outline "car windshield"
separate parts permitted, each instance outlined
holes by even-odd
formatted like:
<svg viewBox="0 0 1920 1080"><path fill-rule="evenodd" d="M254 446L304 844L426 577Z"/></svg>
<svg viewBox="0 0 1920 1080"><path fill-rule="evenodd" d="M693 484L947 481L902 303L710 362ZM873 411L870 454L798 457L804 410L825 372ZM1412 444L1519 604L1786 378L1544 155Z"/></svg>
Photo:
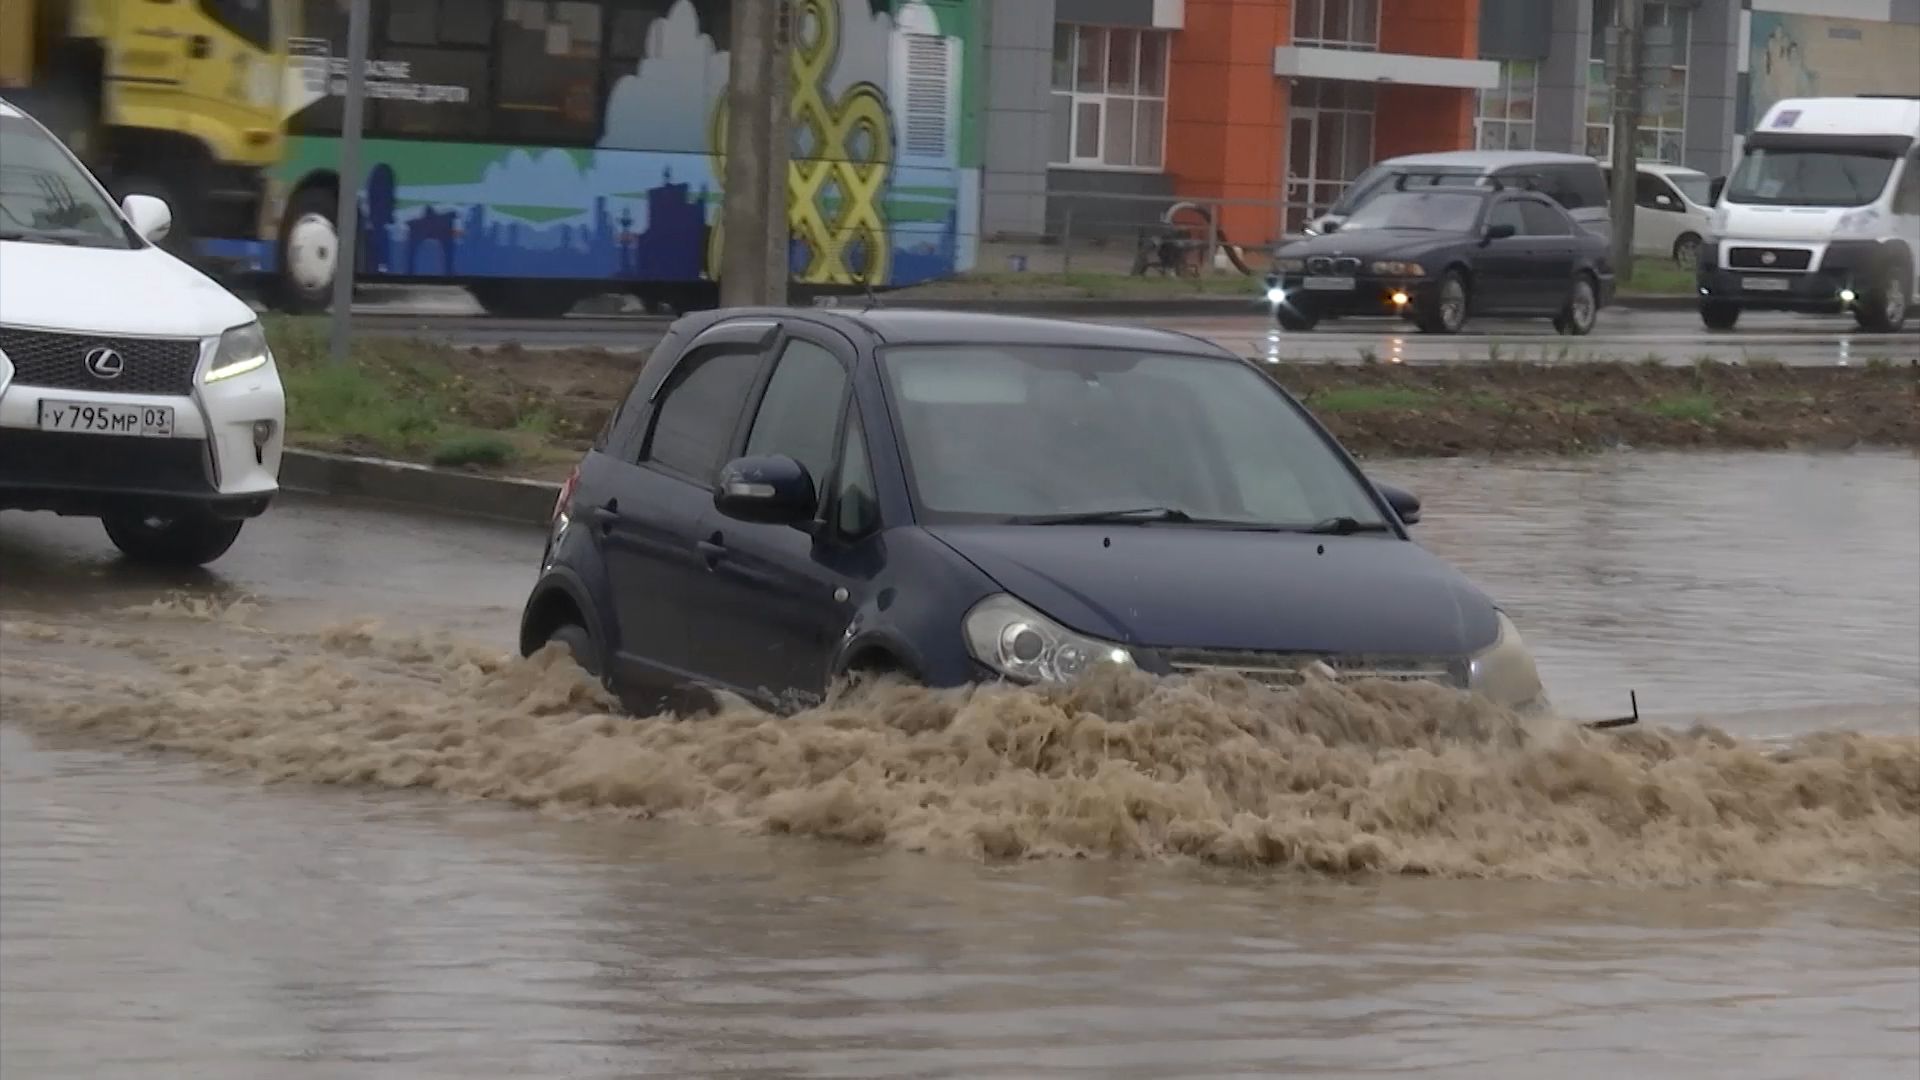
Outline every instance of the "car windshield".
<svg viewBox="0 0 1920 1080"><path fill-rule="evenodd" d="M1669 173L1666 178L1689 200L1698 205L1711 206L1713 202L1712 182L1709 177L1702 173Z"/></svg>
<svg viewBox="0 0 1920 1080"><path fill-rule="evenodd" d="M1346 232L1369 229L1412 229L1453 232L1468 232L1473 228L1484 202L1484 196L1458 191L1426 190L1386 192L1368 201L1343 223L1341 229Z"/></svg>
<svg viewBox="0 0 1920 1080"><path fill-rule="evenodd" d="M1365 171L1351 183L1328 212L1337 215L1350 215L1374 197L1391 189L1390 184L1394 178L1413 167L1401 166L1375 165ZM1431 185L1467 185L1475 182L1483 175L1479 170L1450 167L1442 167L1430 170L1422 169L1416 182Z"/></svg>
<svg viewBox="0 0 1920 1080"><path fill-rule="evenodd" d="M1859 207L1873 202L1883 191L1896 160L1893 155L1866 153L1843 153L1826 150L1759 148L1749 151L1726 186L1726 200L1743 204L1836 207Z"/></svg>
<svg viewBox="0 0 1920 1080"><path fill-rule="evenodd" d="M135 243L114 209L85 174L52 138L30 121L20 116L0 114L0 240L49 243L126 249Z"/></svg>
<svg viewBox="0 0 1920 1080"><path fill-rule="evenodd" d="M1203 522L1300 529L1345 516L1362 526L1381 526L1381 514L1354 472L1267 378L1238 360L1100 348L1009 345L940 345L884 348L880 359L898 425L918 516L923 523L966 521L1015 522L1067 515L1155 509L1177 511Z"/></svg>

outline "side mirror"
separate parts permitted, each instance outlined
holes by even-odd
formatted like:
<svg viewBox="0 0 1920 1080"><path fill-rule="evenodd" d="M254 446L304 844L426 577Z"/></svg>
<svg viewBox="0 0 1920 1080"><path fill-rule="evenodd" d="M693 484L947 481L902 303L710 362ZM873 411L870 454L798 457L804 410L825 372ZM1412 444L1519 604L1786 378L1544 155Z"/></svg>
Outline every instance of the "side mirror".
<svg viewBox="0 0 1920 1080"><path fill-rule="evenodd" d="M817 490L807 468L784 454L735 459L721 469L713 504L724 515L744 522L801 526L813 519L818 506Z"/></svg>
<svg viewBox="0 0 1920 1080"><path fill-rule="evenodd" d="M1421 514L1421 503L1418 497L1405 490L1391 485L1376 483L1376 487L1403 523L1409 526L1419 523Z"/></svg>
<svg viewBox="0 0 1920 1080"><path fill-rule="evenodd" d="M1657 207L1664 209L1671 209L1675 204L1671 196L1664 194L1656 194L1654 201Z"/></svg>
<svg viewBox="0 0 1920 1080"><path fill-rule="evenodd" d="M137 233L148 242L157 244L169 235L172 221L170 208L166 202L156 197L138 194L129 194L122 201L122 211Z"/></svg>
<svg viewBox="0 0 1920 1080"><path fill-rule="evenodd" d="M1338 220L1329 220L1322 223L1321 230L1324 234L1331 234L1339 231L1342 223Z"/></svg>
<svg viewBox="0 0 1920 1080"><path fill-rule="evenodd" d="M1517 228L1511 224L1503 223L1488 225L1484 238L1489 242L1514 237L1517 233Z"/></svg>

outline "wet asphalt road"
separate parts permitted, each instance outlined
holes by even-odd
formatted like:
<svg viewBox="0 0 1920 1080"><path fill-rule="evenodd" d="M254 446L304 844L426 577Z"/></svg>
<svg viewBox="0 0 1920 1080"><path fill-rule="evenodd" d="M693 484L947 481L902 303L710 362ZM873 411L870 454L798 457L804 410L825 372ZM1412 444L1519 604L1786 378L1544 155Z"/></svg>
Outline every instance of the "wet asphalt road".
<svg viewBox="0 0 1920 1080"><path fill-rule="evenodd" d="M491 708L470 667L418 646L374 656L319 631L372 619L398 634L443 634L507 649L540 545L539 532L289 497L205 573L156 575L125 568L92 522L0 514L0 746L0 1074L53 1080L613 1077L1070 1077L1413 1076L1453 1078L1911 1078L1920 1059L1920 880L1907 873L1868 887L1637 887L1619 882L1333 878L1093 859L997 866L688 824L552 816L409 789L434 753L463 755L469 769L522 767L556 754L533 717L449 728ZM1380 473L1421 493L1429 509L1416 535L1511 605L1561 703L1578 712L1617 710L1629 685L1661 724L1705 716L1752 739L1831 729L1920 731L1920 460L1910 454L1637 454L1517 465L1456 461L1380 462ZM194 708L205 698L234 701L224 728L199 730L199 752L242 770L214 773L186 756L103 742L82 725ZM1728 802L1738 795L1685 759L1593 781L1642 785L1647 797ZM1747 820L1665 840L1677 867L1754 847L1761 833ZM420 730L386 757L357 762L348 710L370 711L377 728ZM637 771L578 786L616 807ZM307 770L342 768L362 782L346 789L304 785ZM263 758L289 783L262 788L246 764ZM291 654L278 669L234 660L263 649ZM1858 781L1838 771L1823 780L1839 806ZM1598 823L1585 823L1565 841L1576 864ZM299 700L258 686L294 671Z"/></svg>
<svg viewBox="0 0 1920 1080"><path fill-rule="evenodd" d="M1708 333L1694 313L1606 309L1594 334L1581 338L1562 337L1544 321L1477 321L1457 336L1422 335L1406 324L1382 320L1352 320L1323 324L1312 333L1287 333L1274 328L1256 304L1244 318L1219 316L1099 320L1155 325L1201 335L1249 357L1357 362L1363 357L1417 364L1483 361L1493 357L1534 361L1606 360L1639 362L1652 356L1668 363L1689 363L1708 357L1725 362L1775 361L1796 365L1860 364L1877 359L1905 362L1920 359L1920 325L1896 336L1859 333L1850 319L1751 312L1732 333ZM589 347L639 351L652 348L669 320L647 315L576 315L556 320L493 319L482 314L464 291L422 290L381 291L355 307L356 328L369 333L400 336L430 335L465 346L520 345L530 348Z"/></svg>

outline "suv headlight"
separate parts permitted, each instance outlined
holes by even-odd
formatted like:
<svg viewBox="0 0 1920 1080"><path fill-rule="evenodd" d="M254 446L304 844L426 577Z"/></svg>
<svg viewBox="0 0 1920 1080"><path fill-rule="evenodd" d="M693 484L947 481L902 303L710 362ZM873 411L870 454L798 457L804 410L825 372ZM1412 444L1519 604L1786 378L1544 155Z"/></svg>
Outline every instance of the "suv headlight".
<svg viewBox="0 0 1920 1080"><path fill-rule="evenodd" d="M1010 679L1022 682L1064 682L1077 678L1098 663L1112 663L1127 667L1135 666L1131 653L1123 647L1071 631L1012 596L1004 593L992 595L975 605L963 619L963 629L969 651L977 660Z"/></svg>
<svg viewBox="0 0 1920 1080"><path fill-rule="evenodd" d="M1834 237L1874 237L1879 230L1882 216L1878 210L1871 207L1844 212L1835 223Z"/></svg>
<svg viewBox="0 0 1920 1080"><path fill-rule="evenodd" d="M1505 612L1496 610L1499 632L1494 644L1469 659L1469 688L1498 704L1519 711L1527 711L1545 707L1544 690L1533 658L1517 628Z"/></svg>
<svg viewBox="0 0 1920 1080"><path fill-rule="evenodd" d="M255 371L269 363L272 358L264 330L259 321L226 330L221 337L204 379L204 383L212 383Z"/></svg>

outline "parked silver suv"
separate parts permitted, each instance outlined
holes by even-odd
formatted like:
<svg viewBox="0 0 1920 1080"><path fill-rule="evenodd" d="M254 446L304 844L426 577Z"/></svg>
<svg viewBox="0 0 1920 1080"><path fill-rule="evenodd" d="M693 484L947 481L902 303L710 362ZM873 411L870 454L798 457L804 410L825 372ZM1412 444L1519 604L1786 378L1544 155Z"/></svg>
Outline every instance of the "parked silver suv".
<svg viewBox="0 0 1920 1080"><path fill-rule="evenodd" d="M1383 160L1370 167L1352 182L1334 206L1306 227L1310 235L1330 231L1376 194L1392 189L1393 176L1402 173L1432 174L1435 183L1447 183L1457 175L1460 184L1474 184L1491 175L1510 181L1527 180L1534 188L1558 202L1586 230L1607 238L1611 229L1608 188L1599 162L1587 156L1539 151L1458 151L1409 155Z"/></svg>

